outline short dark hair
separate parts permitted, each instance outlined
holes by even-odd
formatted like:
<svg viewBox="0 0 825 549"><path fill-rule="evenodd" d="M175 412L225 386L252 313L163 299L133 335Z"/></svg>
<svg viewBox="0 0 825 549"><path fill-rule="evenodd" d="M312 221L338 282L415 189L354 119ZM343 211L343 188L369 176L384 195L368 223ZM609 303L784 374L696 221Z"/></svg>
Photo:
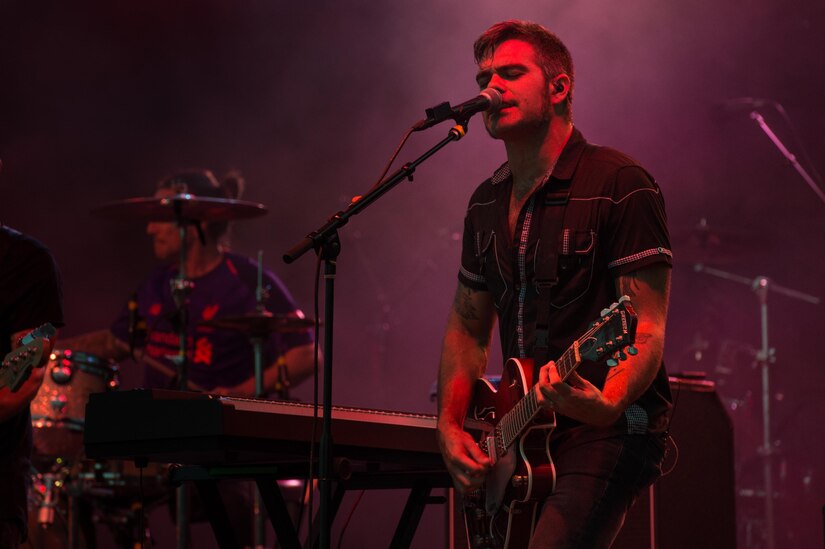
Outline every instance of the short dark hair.
<svg viewBox="0 0 825 549"><path fill-rule="evenodd" d="M539 64L544 74L546 82L563 73L568 75L570 79L570 87L566 100L568 119L572 114L572 104L574 73L574 68L571 54L559 37L541 25L531 22L519 20L507 20L493 25L478 37L473 46L475 60L477 64L487 57L491 55L500 44L508 40L520 40L532 45L536 52Z"/></svg>
<svg viewBox="0 0 825 549"><path fill-rule="evenodd" d="M239 173L231 172L225 176L223 182L219 182L212 172L207 169L189 169L175 172L161 179L157 184L157 189L168 189L177 194L191 194L196 196L229 199L238 199L243 191L244 181ZM218 239L228 234L229 223L225 221L209 222L206 227L206 231L211 238Z"/></svg>

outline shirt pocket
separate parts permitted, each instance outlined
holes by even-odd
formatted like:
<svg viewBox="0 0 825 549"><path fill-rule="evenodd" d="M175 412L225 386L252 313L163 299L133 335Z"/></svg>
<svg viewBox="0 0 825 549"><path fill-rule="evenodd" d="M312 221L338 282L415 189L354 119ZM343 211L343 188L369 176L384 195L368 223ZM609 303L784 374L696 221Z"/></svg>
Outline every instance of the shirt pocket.
<svg viewBox="0 0 825 549"><path fill-rule="evenodd" d="M500 304L508 292L508 286L501 262L504 259L499 256L504 252L498 249L498 235L493 231L482 231L476 233L476 250L478 261L482 271L481 273L486 283L488 289L494 296L496 305Z"/></svg>
<svg viewBox="0 0 825 549"><path fill-rule="evenodd" d="M590 288L593 278L595 264L597 241L597 234L594 230L563 229L558 264L558 284L551 305L556 308L560 309L568 306L584 296Z"/></svg>

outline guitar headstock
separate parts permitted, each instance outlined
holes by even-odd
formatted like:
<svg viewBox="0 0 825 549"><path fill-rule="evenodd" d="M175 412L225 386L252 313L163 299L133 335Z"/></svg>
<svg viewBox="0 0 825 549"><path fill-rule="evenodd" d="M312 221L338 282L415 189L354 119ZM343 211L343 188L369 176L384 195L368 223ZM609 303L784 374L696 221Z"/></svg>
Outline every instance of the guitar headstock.
<svg viewBox="0 0 825 549"><path fill-rule="evenodd" d="M15 349L4 357L0 369L0 388L9 387L12 392L16 392L28 378L33 367L39 366L42 360L45 347L44 343L45 339L54 337L56 332L52 324L44 324L26 335L20 339L21 346Z"/></svg>
<svg viewBox="0 0 825 549"><path fill-rule="evenodd" d="M589 330L578 340L580 356L584 359L595 362L608 355L613 355L607 361L607 365L612 367L618 364L618 360L624 360L628 355L634 355L638 352L634 346L637 322L637 317L629 297L624 295L615 303L601 311L601 317L593 323Z"/></svg>

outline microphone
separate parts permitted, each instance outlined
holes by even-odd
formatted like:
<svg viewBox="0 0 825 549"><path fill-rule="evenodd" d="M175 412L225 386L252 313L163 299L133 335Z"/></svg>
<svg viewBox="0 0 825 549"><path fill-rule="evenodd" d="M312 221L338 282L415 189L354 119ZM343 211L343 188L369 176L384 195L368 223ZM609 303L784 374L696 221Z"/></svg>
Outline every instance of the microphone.
<svg viewBox="0 0 825 549"><path fill-rule="evenodd" d="M454 107L450 106L449 102L445 102L425 110L427 118L419 121L413 126L413 131L419 131L427 129L448 119L452 119L458 121L466 121L475 114L479 112L498 108L502 102L502 97L499 91L492 88L486 88L480 92L478 96L462 103Z"/></svg>
<svg viewBox="0 0 825 549"><path fill-rule="evenodd" d="M773 100L769 99L749 97L740 97L738 98L728 99L717 104L716 107L719 111L733 112L750 111L774 104Z"/></svg>

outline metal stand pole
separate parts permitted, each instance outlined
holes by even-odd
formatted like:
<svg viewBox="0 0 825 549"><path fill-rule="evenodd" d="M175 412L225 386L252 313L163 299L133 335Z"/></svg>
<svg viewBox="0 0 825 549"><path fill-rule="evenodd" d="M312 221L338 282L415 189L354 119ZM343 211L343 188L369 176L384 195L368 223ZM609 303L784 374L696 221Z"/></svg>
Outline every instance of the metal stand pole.
<svg viewBox="0 0 825 549"><path fill-rule="evenodd" d="M184 391L188 390L188 367L187 354L188 318L186 306L186 299L193 286L186 276L187 249L186 242L186 229L187 223L182 214L182 203L176 202L174 206L179 229L180 247L178 275L172 282L172 294L177 307L178 319L179 349L176 361L179 389ZM189 487L184 482L176 489L176 548L181 549L189 549Z"/></svg>
<svg viewBox="0 0 825 549"><path fill-rule="evenodd" d="M825 192L818 186L816 182L798 162L795 155L793 155L770 128L760 113L754 110L750 114L750 118L756 122L781 153L790 163L820 200L825 204Z"/></svg>
<svg viewBox="0 0 825 549"><path fill-rule="evenodd" d="M773 467L774 444L771 431L771 420L770 365L775 362L775 351L769 346L767 293L771 291L812 304L820 304L820 298L775 284L764 276L750 278L721 270L701 264L695 264L694 271L750 286L757 295L760 305L761 335L761 348L756 357L761 370L762 398L762 428L763 440L759 452L763 460L764 531L765 549L774 549L775 541Z"/></svg>
<svg viewBox="0 0 825 549"><path fill-rule="evenodd" d="M265 545L265 519L262 496L256 483L254 487L253 508L253 541L255 549L263 549ZM260 399L264 398L265 394L263 375L264 366L263 361L263 345L265 337L259 333L250 338L253 345L255 388L255 396ZM267 295L263 285L263 250L258 251L258 261L256 295L256 313L264 313Z"/></svg>
<svg viewBox="0 0 825 549"><path fill-rule="evenodd" d="M757 360L760 365L762 381L762 405L763 443L760 450L763 460L763 480L765 529L764 533L766 549L774 549L775 538L774 527L774 496L772 468L774 448L771 432L771 414L770 410L771 402L769 365L774 362L774 350L769 347L767 294L769 287L769 280L765 277L758 277L754 280L753 288L759 298L760 304L761 330L761 349L757 355Z"/></svg>

